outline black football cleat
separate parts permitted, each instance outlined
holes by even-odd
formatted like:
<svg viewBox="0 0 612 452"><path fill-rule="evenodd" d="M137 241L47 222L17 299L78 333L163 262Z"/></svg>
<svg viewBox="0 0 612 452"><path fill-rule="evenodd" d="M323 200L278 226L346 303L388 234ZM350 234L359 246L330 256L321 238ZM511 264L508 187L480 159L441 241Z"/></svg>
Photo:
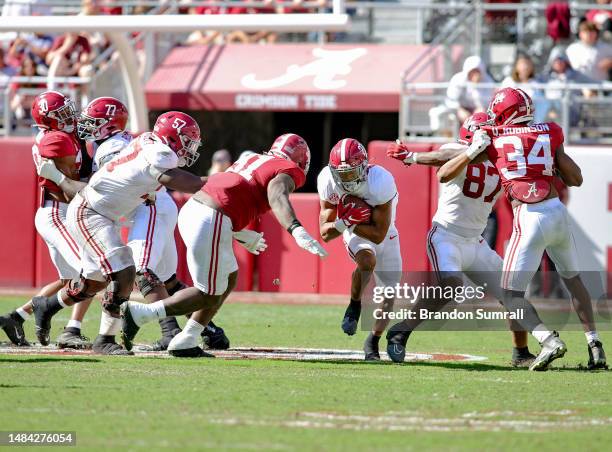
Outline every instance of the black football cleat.
<svg viewBox="0 0 612 452"><path fill-rule="evenodd" d="M520 352L515 349L511 360L511 366L517 368L526 368L530 367L533 362L537 357L527 350L524 352Z"/></svg>
<svg viewBox="0 0 612 452"><path fill-rule="evenodd" d="M356 333L361 312L361 303L351 301L345 312L341 325L342 329L344 333L350 336L354 335Z"/></svg>
<svg viewBox="0 0 612 452"><path fill-rule="evenodd" d="M120 345L115 342L114 336L102 335L98 335L93 343L92 350L94 353L103 355L122 356L133 355L133 352L127 350Z"/></svg>
<svg viewBox="0 0 612 452"><path fill-rule="evenodd" d="M144 346L143 350L150 351L163 351L167 350L169 344L174 337L182 331L180 328L168 333L163 334L161 338L149 346Z"/></svg>
<svg viewBox="0 0 612 452"><path fill-rule="evenodd" d="M387 342L387 354L392 361L396 363L403 363L405 358L407 342L411 332L404 327L400 322L389 329L386 336Z"/></svg>
<svg viewBox="0 0 612 452"><path fill-rule="evenodd" d="M23 320L19 314L15 311L4 316L0 316L0 326L4 331L9 339L14 345L21 346L30 346L30 345L25 336L25 333L23 329Z"/></svg>
<svg viewBox="0 0 612 452"><path fill-rule="evenodd" d="M58 303L57 299L41 296L32 298L32 307L35 320L35 329L36 335L41 345L46 346L51 342L49 338L51 326L51 321L54 315L62 309L62 306Z"/></svg>
<svg viewBox="0 0 612 452"><path fill-rule="evenodd" d="M589 360L588 365L588 370L604 369L608 369L608 366L606 362L606 356L601 342L597 340L595 341L589 342L588 347Z"/></svg>
<svg viewBox="0 0 612 452"><path fill-rule="evenodd" d="M215 358L215 356L211 354L206 352L200 347L196 346L191 348L169 350L168 353L172 356L180 358Z"/></svg>
<svg viewBox="0 0 612 452"><path fill-rule="evenodd" d="M380 337L374 336L371 332L366 339L364 343L364 349L365 361L380 361L381 359L379 351L379 343Z"/></svg>
<svg viewBox="0 0 612 452"><path fill-rule="evenodd" d="M131 350L133 347L133 340L140 328L135 322L131 314L130 307L130 301L121 304L122 323L121 336L122 343L126 350Z"/></svg>
<svg viewBox="0 0 612 452"><path fill-rule="evenodd" d="M204 345L209 349L221 350L225 350L229 349L230 345L229 338L225 334L223 328L216 326L211 320L201 334L203 341Z"/></svg>
<svg viewBox="0 0 612 452"><path fill-rule="evenodd" d="M64 330L58 337L56 341L58 348L63 349L92 349L92 344L89 338L80 334L78 330L71 328L64 328Z"/></svg>

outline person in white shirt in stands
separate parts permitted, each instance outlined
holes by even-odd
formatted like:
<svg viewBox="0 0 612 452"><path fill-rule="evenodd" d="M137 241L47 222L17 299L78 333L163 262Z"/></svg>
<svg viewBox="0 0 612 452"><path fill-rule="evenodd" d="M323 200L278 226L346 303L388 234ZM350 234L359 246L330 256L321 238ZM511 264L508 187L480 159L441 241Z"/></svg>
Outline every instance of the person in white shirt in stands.
<svg viewBox="0 0 612 452"><path fill-rule="evenodd" d="M573 69L581 72L591 79L602 81L610 80L609 72L612 68L612 46L599 40L599 31L593 22L584 21L579 26L579 40L569 46L566 51L570 63Z"/></svg>
<svg viewBox="0 0 612 452"><path fill-rule="evenodd" d="M457 126L462 123L471 115L476 112L484 111L493 92L493 88L489 87L479 87L474 84L481 83L493 83L494 81L488 73L485 65L479 56L470 56L464 61L462 71L456 74L450 79L444 103L433 108L429 112L431 129L436 131L448 129L447 120L455 116L457 120Z"/></svg>
<svg viewBox="0 0 612 452"><path fill-rule="evenodd" d="M475 84L482 83L493 83L494 81L488 73L485 64L479 56L469 56L464 62L462 71L456 74L451 78L449 86L447 90L447 97L445 102L448 107L457 109L458 120L463 123L469 116L475 112L484 110L493 92L493 88L476 87Z"/></svg>

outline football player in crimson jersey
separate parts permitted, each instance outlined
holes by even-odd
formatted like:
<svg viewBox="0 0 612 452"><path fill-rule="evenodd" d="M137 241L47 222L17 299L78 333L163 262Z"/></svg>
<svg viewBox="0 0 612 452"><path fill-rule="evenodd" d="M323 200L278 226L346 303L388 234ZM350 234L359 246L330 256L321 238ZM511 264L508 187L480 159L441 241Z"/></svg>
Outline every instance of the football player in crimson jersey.
<svg viewBox="0 0 612 452"><path fill-rule="evenodd" d="M427 250L430 263L437 275L439 284L443 286L464 286L463 275L482 286L486 286L490 294L501 301L502 295L499 278L503 263L502 259L488 244L481 235L486 227L488 218L501 191L501 180L495 166L488 161L467 166L458 177L441 185L437 210L432 220L432 226L427 237ZM401 161L407 166L415 164L439 167L456 156L465 152L471 143L476 128L486 125L489 120L487 113L481 112L468 117L460 129L458 142L445 144L435 151L424 153L410 152L409 147L402 143L391 144L387 152L388 156ZM387 352L392 360L399 363L404 360L407 341L411 333L423 321L419 315L391 326L387 334L388 345ZM517 331L517 325L511 325L514 345L512 365L518 367L528 367L535 357L527 348L527 331ZM447 305L439 300L430 300L422 299L413 304L412 310L419 313L421 309L438 310Z"/></svg>
<svg viewBox="0 0 612 452"><path fill-rule="evenodd" d="M46 91L36 97L31 108L31 115L39 130L32 148L34 161L37 165L42 158L51 159L70 179L79 180L85 174L80 174L81 166L84 156L81 150L81 144L75 136L76 112L73 100L56 91ZM67 199L61 188L51 181L39 177L38 182L40 189L40 206L36 212L35 221L36 230L47 244L52 261L58 272L60 280L43 288L38 295L43 296L51 296L72 279L78 278L80 269L79 247L66 226ZM91 300L88 299L73 309L71 320L57 340L59 348L89 348L92 344L81 335L81 322ZM23 330L23 324L33 312L33 303L30 301L6 316L0 317L0 323L12 342L18 345L28 345ZM36 335L42 345L49 345L49 330L37 328Z"/></svg>
<svg viewBox="0 0 612 452"><path fill-rule="evenodd" d="M558 272L572 296L572 302L583 326L588 344L589 368L606 368L606 358L600 339L596 331L590 296L580 277L577 253L566 208L559 199L557 191L552 182L556 174L569 186L581 186L582 178L580 169L564 150L562 129L555 123L530 124L533 118L533 104L528 95L520 89L504 88L496 93L488 108L488 115L493 126L476 131L472 141L486 143L486 152L481 153L479 149L471 149L447 162L440 170L440 177L445 181L453 179L471 162L489 159L497 167L506 194L512 204L514 215L514 229L505 257L501 284L504 291L504 305L508 311L526 313L520 325L532 334L542 345L542 350L530 367L531 370L546 370L551 362L565 354L566 346L559 338L557 333L546 328L533 307L524 297L526 288L538 268L545 250L556 266Z"/></svg>
<svg viewBox="0 0 612 452"><path fill-rule="evenodd" d="M252 253L258 254L267 247L262 234L244 229L249 223L270 210L279 222L293 237L299 246L307 251L322 257L327 254L318 242L311 237L297 219L289 199L289 194L304 184L310 163L310 151L304 139L294 134L285 134L276 139L269 152L263 154L252 154L238 160L225 172L211 175L204 187L189 200L180 211L178 221L179 230L187 248L187 263L195 287L185 289L164 300L150 304L128 302L123 309L123 338L128 349L140 326L150 321L166 317L193 313L182 332L175 336L168 346L169 353L175 356L191 357L208 355L198 346L198 339L205 326L213 317L236 284L238 266L232 249L232 238L237 240Z"/></svg>
<svg viewBox="0 0 612 452"><path fill-rule="evenodd" d="M108 316L118 318L120 305L128 299L135 281L136 271L131 249L122 242L120 231L120 219L129 217L144 201L162 185L180 191L194 193L200 189L206 180L180 169L180 166L191 165L199 156L197 150L200 144L200 128L192 117L184 113L172 111L163 114L157 119L153 132L143 134L129 144L122 153L95 173L87 185L68 179L50 161L45 161L39 169L41 175L59 185L63 191L73 197L67 212L68 227L81 249L81 280L71 283L69 289L64 289L55 297L37 297L33 299L37 325L42 328L48 327L52 316L64 306L79 303L107 287L102 304ZM123 354L127 353L114 340L114 335L99 335L96 344L100 353L109 354Z"/></svg>
<svg viewBox="0 0 612 452"><path fill-rule="evenodd" d="M350 301L341 324L343 331L348 335L355 335L360 317L362 293L370 280L373 273L376 279L386 286L393 286L401 280L402 262L399 243L399 234L394 224L398 195L393 175L379 165L368 165L368 157L365 147L358 141L347 137L337 143L330 152L329 164L319 174L317 183L320 200L320 233L322 238L326 242L341 236L349 255L356 264L352 277ZM389 321L385 319L377 319L364 344L365 360L380 360L379 349L379 340ZM363 200L369 207L349 202L351 195ZM387 313L392 307L393 299L387 299L382 307Z"/></svg>

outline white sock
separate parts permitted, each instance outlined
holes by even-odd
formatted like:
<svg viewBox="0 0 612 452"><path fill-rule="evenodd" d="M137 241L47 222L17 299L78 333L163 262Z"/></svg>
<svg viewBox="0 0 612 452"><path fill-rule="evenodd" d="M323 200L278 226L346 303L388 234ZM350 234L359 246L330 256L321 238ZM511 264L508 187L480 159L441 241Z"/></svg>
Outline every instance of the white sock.
<svg viewBox="0 0 612 452"><path fill-rule="evenodd" d="M549 338L553 333L552 331L548 330L546 326L542 323L542 324L537 325L531 333L538 341L541 344L545 342L545 340Z"/></svg>
<svg viewBox="0 0 612 452"><path fill-rule="evenodd" d="M188 335L195 337L199 337L200 335L203 331L205 327L196 321L195 320L189 319L186 323L185 327L183 328L183 332Z"/></svg>
<svg viewBox="0 0 612 452"><path fill-rule="evenodd" d="M80 330L82 325L81 321L70 319L66 327L67 328L75 328Z"/></svg>
<svg viewBox="0 0 612 452"><path fill-rule="evenodd" d="M140 326L153 320L158 319L162 319L166 317L165 306L164 308L163 300L149 304L145 304L136 302L130 302L129 307L132 317L137 325Z"/></svg>
<svg viewBox="0 0 612 452"><path fill-rule="evenodd" d="M22 317L24 321L28 320L31 315L32 314L27 313L23 308L20 307L16 309L16 312Z"/></svg>
<svg viewBox="0 0 612 452"><path fill-rule="evenodd" d="M116 318L111 316L106 312L102 311L99 333L101 335L114 336L118 334L121 328L122 323L120 318Z"/></svg>
<svg viewBox="0 0 612 452"><path fill-rule="evenodd" d="M596 341L600 341L601 342L598 334L597 331L588 331L590 332L585 332L585 336L588 344L589 343Z"/></svg>

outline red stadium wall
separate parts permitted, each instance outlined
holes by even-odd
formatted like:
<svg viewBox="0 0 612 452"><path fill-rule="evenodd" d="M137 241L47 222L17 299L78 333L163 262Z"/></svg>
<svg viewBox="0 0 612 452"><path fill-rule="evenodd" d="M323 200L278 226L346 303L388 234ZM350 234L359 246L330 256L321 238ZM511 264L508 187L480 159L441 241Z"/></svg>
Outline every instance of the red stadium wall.
<svg viewBox="0 0 612 452"><path fill-rule="evenodd" d="M47 247L34 230L34 215L38 204L36 181L31 158L31 138L0 139L0 151L4 158L4 165L0 169L0 190L10 195L5 197L5 214L2 219L0 232L0 287L39 287L55 279L57 275L49 257ZM354 265L346 253L341 238L324 245L331 255L326 259L322 260L300 249L286 231L280 227L270 213L250 227L264 232L269 247L263 255L255 257L237 244L234 248L239 265L238 291L256 290L273 292L347 294ZM404 271L420 271L429 269L425 248L426 235L437 204L438 186L434 169L420 166L405 167L399 162L386 158L385 153L388 142L373 141L368 146L371 162L385 167L393 174L400 195L396 221L400 234ZM318 222L319 202L317 194L299 193L291 196L298 217L313 236L318 236ZM496 206L499 224L498 229L497 251L502 255L511 232L513 214L503 196ZM185 247L179 235L175 232L179 256L178 277L187 282L191 282L185 259ZM414 144L415 150L426 152L436 145ZM189 197L175 192L175 199L180 207ZM611 252L606 248L608 274L610 275ZM605 208L609 208L608 192L610 181L606 183ZM601 154L612 156L607 149Z"/></svg>

